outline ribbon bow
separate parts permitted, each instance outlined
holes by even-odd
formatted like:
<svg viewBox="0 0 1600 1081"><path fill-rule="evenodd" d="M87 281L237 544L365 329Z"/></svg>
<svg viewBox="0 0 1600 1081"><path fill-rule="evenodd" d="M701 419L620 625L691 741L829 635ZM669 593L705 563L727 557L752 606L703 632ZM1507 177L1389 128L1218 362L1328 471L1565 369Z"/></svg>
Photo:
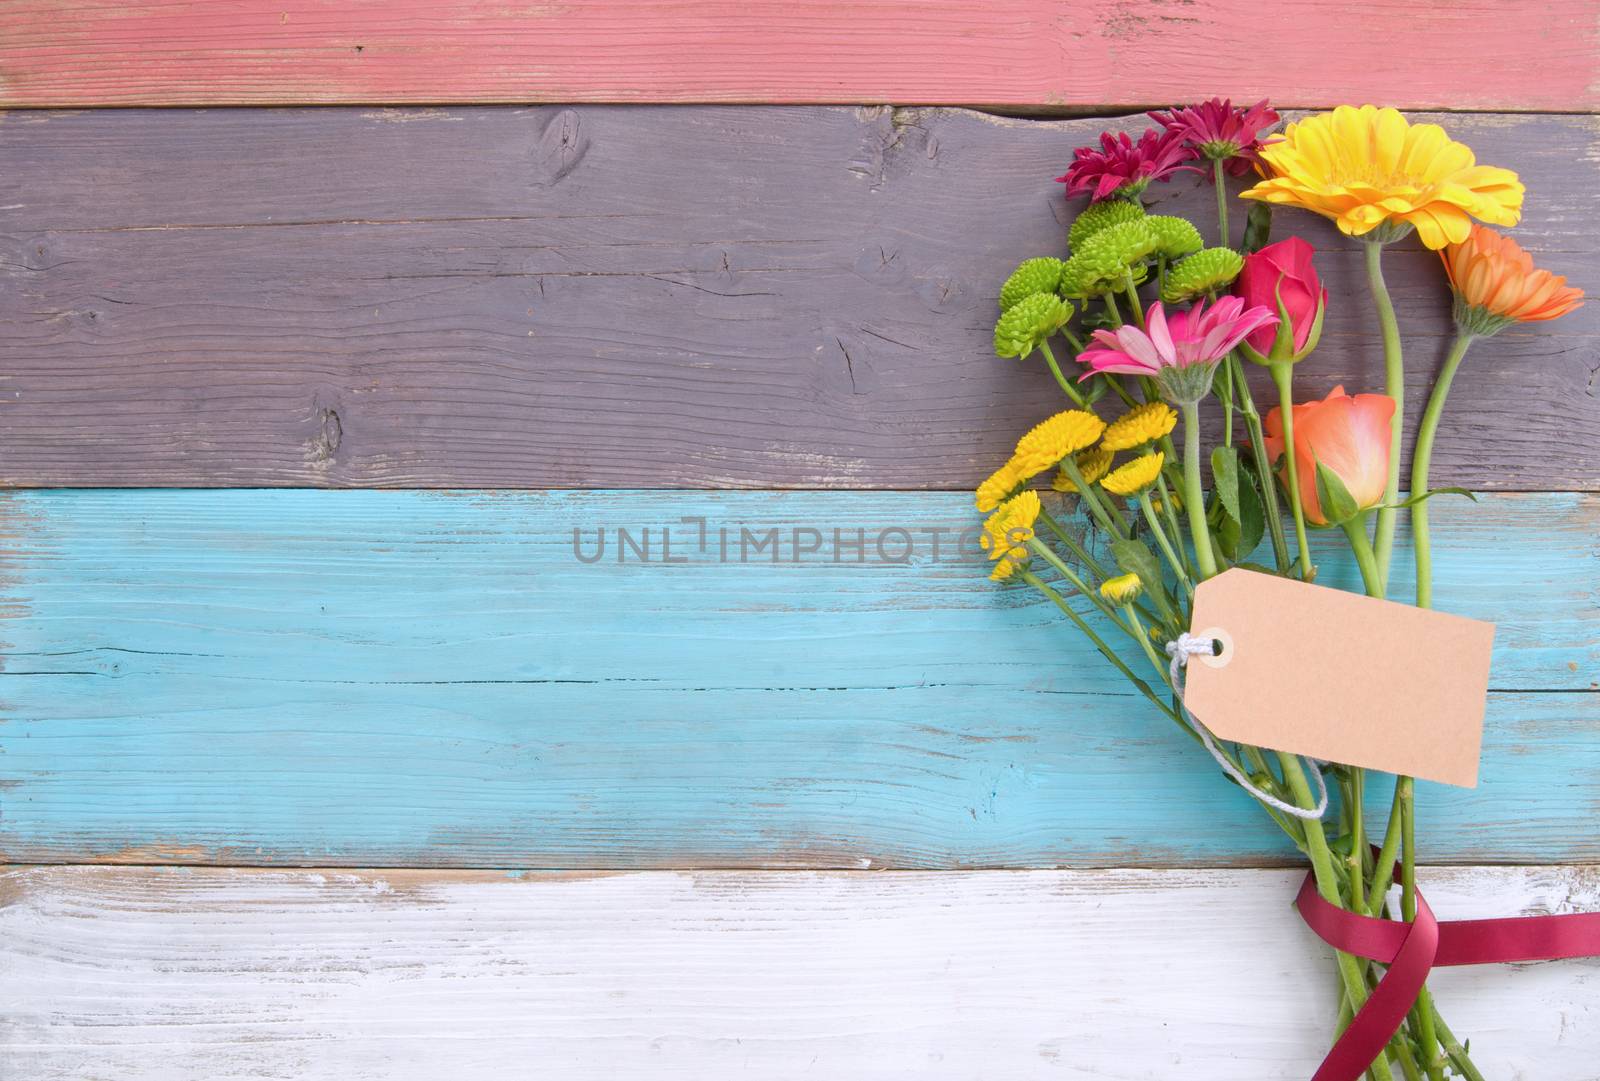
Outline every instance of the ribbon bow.
<svg viewBox="0 0 1600 1081"><path fill-rule="evenodd" d="M1415 921L1404 923L1356 914L1321 898L1312 875L1307 876L1295 903L1306 924L1331 947L1388 966L1384 976L1325 1058L1311 1081L1357 1081L1393 1037L1418 996L1432 967L1584 957L1600 954L1600 913L1539 916L1438 922L1419 890Z"/></svg>

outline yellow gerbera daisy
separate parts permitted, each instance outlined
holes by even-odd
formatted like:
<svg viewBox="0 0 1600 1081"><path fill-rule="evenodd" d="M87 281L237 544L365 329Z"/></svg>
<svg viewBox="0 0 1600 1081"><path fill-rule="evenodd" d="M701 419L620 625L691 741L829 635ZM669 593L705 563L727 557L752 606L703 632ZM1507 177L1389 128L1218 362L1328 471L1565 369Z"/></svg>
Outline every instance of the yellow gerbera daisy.
<svg viewBox="0 0 1600 1081"><path fill-rule="evenodd" d="M1023 491L1000 505L984 524L979 544L989 553L990 560L998 563L991 575L995 581L1008 577L1017 569L1026 565L1029 555L1027 543L1034 535L1033 527L1041 508L1037 492ZM1009 564L1003 571L999 564Z"/></svg>
<svg viewBox="0 0 1600 1081"><path fill-rule="evenodd" d="M1108 426L1101 445L1111 451L1129 450L1152 442L1168 434L1174 429L1177 419L1177 412L1163 401L1151 401L1133 408Z"/></svg>
<svg viewBox="0 0 1600 1081"><path fill-rule="evenodd" d="M1094 444L1105 430L1105 422L1088 410L1069 410L1055 415L1035 426L1019 440L1013 460L1017 463L1025 476L1030 477L1058 463L1066 457Z"/></svg>
<svg viewBox="0 0 1600 1081"><path fill-rule="evenodd" d="M1263 180L1242 194L1244 198L1304 208L1332 219L1344 234L1361 237L1384 225L1394 231L1413 225L1425 247L1436 250L1467 239L1473 218L1504 227L1519 221L1525 188L1512 170L1478 165L1470 148L1449 138L1442 127L1434 124L1412 124L1394 108L1342 106L1288 125L1280 139L1268 141L1260 151Z"/></svg>
<svg viewBox="0 0 1600 1081"><path fill-rule="evenodd" d="M1108 579L1100 585L1099 590L1103 598L1117 605L1129 605L1142 593L1142 582L1136 574L1128 573Z"/></svg>
<svg viewBox="0 0 1600 1081"><path fill-rule="evenodd" d="M1101 482L1102 487L1115 494L1126 497L1135 496L1155 483L1164 462L1164 455L1160 452L1151 452L1129 461L1103 478Z"/></svg>
<svg viewBox="0 0 1600 1081"><path fill-rule="evenodd" d="M1009 460L982 482L975 491L975 499L976 509L981 513L990 513L1024 484L1028 478L1023 474L1015 458Z"/></svg>
<svg viewBox="0 0 1600 1081"><path fill-rule="evenodd" d="M1086 483L1092 485L1103 477L1110 469L1114 456L1113 452L1102 445L1078 452L1074 457L1074 464ZM1064 471L1059 471L1052 481L1052 487L1056 492L1073 493L1078 491L1076 484Z"/></svg>

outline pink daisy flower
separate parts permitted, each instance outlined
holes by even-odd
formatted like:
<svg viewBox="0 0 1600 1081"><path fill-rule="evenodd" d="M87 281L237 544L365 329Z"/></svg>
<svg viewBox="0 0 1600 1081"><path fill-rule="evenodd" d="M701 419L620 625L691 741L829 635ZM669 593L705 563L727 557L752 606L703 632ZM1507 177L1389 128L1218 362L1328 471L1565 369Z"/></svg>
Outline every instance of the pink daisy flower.
<svg viewBox="0 0 1600 1081"><path fill-rule="evenodd" d="M1147 113L1169 134L1176 134L1188 148L1206 160L1224 160L1226 170L1233 176L1244 176L1258 159L1262 133L1277 123L1280 117L1265 99L1249 107L1233 107L1229 99L1214 98L1209 101L1191 106Z"/></svg>
<svg viewBox="0 0 1600 1081"><path fill-rule="evenodd" d="M1064 175L1055 179L1067 185L1068 194L1090 193L1092 201L1100 201L1114 195L1131 198L1141 192L1152 182L1166 179L1180 171L1201 171L1187 163L1195 158L1195 150L1187 145L1181 132L1147 129L1136 142L1125 133L1101 133L1099 147L1080 147L1074 151L1074 159Z"/></svg>
<svg viewBox="0 0 1600 1081"><path fill-rule="evenodd" d="M1207 308L1202 300L1186 311L1173 312L1169 317L1158 301L1146 311L1146 331L1129 324L1113 330L1096 330L1092 338L1101 348L1091 348L1078 355L1078 360L1089 368L1081 378L1086 379L1099 372L1154 377L1173 400L1180 403L1197 401L1210 391L1210 378L1216 364L1253 331L1278 324L1278 316L1265 306L1245 307L1244 299L1228 295Z"/></svg>

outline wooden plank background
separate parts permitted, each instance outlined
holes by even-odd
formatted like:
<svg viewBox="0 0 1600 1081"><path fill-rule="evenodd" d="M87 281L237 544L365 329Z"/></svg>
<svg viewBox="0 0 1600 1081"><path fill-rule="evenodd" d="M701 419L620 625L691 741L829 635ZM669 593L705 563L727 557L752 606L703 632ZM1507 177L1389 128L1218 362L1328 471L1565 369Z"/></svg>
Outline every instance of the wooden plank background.
<svg viewBox="0 0 1600 1081"><path fill-rule="evenodd" d="M1593 0L1433 4L1370 0L1333 9L1307 3L1256 4L1243 0L1196 0L1177 6L1015 0L1002 6L923 0L572 0L559 4L511 5L493 0L14 0L0 7L0 106L39 106L413 102L902 102L1104 108L1210 97L1225 83L1238 99L1268 96L1294 106L1370 99L1412 108L1576 110L1600 106L1600 9Z"/></svg>
<svg viewBox="0 0 1600 1081"><path fill-rule="evenodd" d="M957 534L977 519L965 493L477 493L261 491L66 492L13 494L3 512L9 552L4 695L10 720L0 731L7 786L0 849L12 861L572 867L912 867L1296 864L1276 829L1031 591L998 588L960 555ZM1499 622L1482 784L1474 791L1422 786L1426 858L1449 862L1600 861L1591 796L1600 780L1600 619L1592 589L1600 559L1600 496L1504 495L1438 503L1436 581L1449 610ZM1355 570L1326 533L1320 581L1353 589ZM904 529L914 547L906 565L885 564L876 543L883 530ZM648 564L617 540L618 528L650 544ZM750 547L775 528L775 547Z"/></svg>
<svg viewBox="0 0 1600 1081"><path fill-rule="evenodd" d="M1060 117L1213 95L1317 108L1342 100L1491 113L1426 115L1529 183L1522 243L1593 293L1600 256L1600 3L1149 4L616 0L521 6L483 0L16 0L0 7L0 119L0 484L0 518L0 864L0 920L0 1077L34 1080L553 1078L1234 1078L1308 1075L1327 1046L1335 999L1326 952L1287 907L1299 865L1254 807L1102 665L1046 605L988 583L955 546L974 484L1059 397L1043 368L990 355L995 286L1020 257L1059 251L1070 211L1054 181L1075 146L1145 119L1026 119L934 106L979 105ZM1434 476L1487 494L1434 510L1441 605L1499 623L1480 788L1419 787L1423 859L1423 884L1442 918L1600 909L1600 592L1600 304L1478 346L1459 377ZM1439 972L1440 1003L1490 1077L1600 1081L1600 961ZM1382 374L1356 247L1310 216L1281 213L1277 229L1311 238L1335 298L1323 346L1298 374L1301 395L1376 387ZM1387 257L1406 339L1413 415L1450 330L1437 258L1406 244ZM1212 221L1211 191L1188 180L1157 189L1158 208ZM652 534L652 560L616 562L618 527ZM780 551L738 558L739 528L779 530ZM886 563L873 544L883 529L911 531L912 559ZM573 529L611 534L599 563L574 558ZM867 540L864 562L832 560L832 530ZM1354 569L1324 543L1323 581L1354 587ZM819 551L795 554L793 529L817 530Z"/></svg>
<svg viewBox="0 0 1600 1081"><path fill-rule="evenodd" d="M1041 363L995 359L990 344L997 286L1020 257L1061 251L1069 210L1053 177L1106 122L1006 120L954 109L580 108L29 113L0 122L0 155L17 196L0 201L1 478L16 486L707 487L963 488L975 484L1007 455L1016 435L1063 400ZM1600 489L1600 304L1553 324L1479 344L1460 374L1435 456L1437 482L1487 489ZM1600 186L1592 166L1573 165L1600 137L1594 117L1441 117L1487 161L1516 166L1531 188L1521 240L1551 266L1576 276L1600 261ZM1297 370L1302 395L1382 385L1358 250L1311 214L1285 212L1278 227L1313 239L1335 298L1321 350ZM1449 342L1449 298L1436 257L1410 245L1388 256L1408 348L1413 418ZM1187 181L1157 191L1166 208L1214 221L1211 190Z"/></svg>
<svg viewBox="0 0 1600 1081"><path fill-rule="evenodd" d="M497 1081L521 1067L573 1079L753 1077L770 1078L1175 1078L1209 1081L1308 1076L1318 1063L1336 1001L1321 943L1284 913L1297 871L872 873L654 873L621 875L53 868L11 870L0 882L9 903L0 912L0 999L11 1003L0 1024L16 1076L35 1081L199 1081L276 1076L306 1081ZM1540 964L1440 970L1433 982L1440 1007L1457 1031L1473 1032L1473 1056L1490 1078L1592 1078L1599 1032L1600 959ZM1600 908L1600 873L1532 867L1425 870L1420 881L1436 908L1470 917Z"/></svg>

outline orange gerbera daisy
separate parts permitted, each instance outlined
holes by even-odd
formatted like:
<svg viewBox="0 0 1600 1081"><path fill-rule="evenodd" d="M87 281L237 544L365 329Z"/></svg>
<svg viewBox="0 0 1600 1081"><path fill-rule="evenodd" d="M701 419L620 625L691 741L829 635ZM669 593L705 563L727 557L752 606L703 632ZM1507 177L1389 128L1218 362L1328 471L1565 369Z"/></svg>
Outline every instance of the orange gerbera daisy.
<svg viewBox="0 0 1600 1081"><path fill-rule="evenodd" d="M1516 173L1506 169L1478 165L1470 147L1452 140L1438 124L1412 124L1394 108L1359 107L1343 106L1288 125L1280 139L1267 141L1260 151L1263 180L1242 194L1244 198L1304 208L1332 219L1344 234L1361 237L1381 228L1380 239L1394 239L1413 226L1424 246L1436 250L1466 240L1473 219L1510 227L1518 222L1525 190Z"/></svg>
<svg viewBox="0 0 1600 1081"><path fill-rule="evenodd" d="M1565 278L1535 267L1531 256L1510 237L1476 224L1464 241L1449 246L1440 254L1457 299L1456 322L1476 334L1493 333L1513 322L1535 322L1556 319L1580 306L1584 296L1582 289L1567 286Z"/></svg>

